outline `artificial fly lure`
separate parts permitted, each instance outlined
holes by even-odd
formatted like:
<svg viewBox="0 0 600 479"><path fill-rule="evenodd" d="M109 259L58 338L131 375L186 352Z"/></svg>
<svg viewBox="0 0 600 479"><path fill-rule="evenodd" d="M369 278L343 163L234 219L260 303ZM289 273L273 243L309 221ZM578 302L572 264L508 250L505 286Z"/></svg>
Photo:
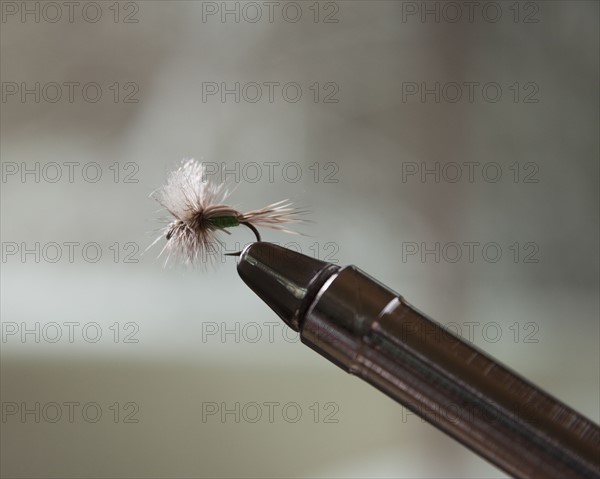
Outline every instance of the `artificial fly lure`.
<svg viewBox="0 0 600 479"><path fill-rule="evenodd" d="M265 227L289 233L297 233L286 228L288 224L305 222L300 216L305 212L293 207L291 202L284 200L269 205L261 209L243 213L225 203L233 189L225 182L220 183L208 178L207 172L201 163L193 159L183 160L180 167L169 174L166 184L150 195L172 215L166 227L161 230L161 235L154 241L153 245L164 236L167 241L158 257L167 254L166 263L172 255L188 264L194 264L204 260L207 256L212 260L224 243L216 235L220 232L230 233L227 229L242 225L252 230L258 242L262 239L256 227ZM228 255L239 255L238 251Z"/></svg>

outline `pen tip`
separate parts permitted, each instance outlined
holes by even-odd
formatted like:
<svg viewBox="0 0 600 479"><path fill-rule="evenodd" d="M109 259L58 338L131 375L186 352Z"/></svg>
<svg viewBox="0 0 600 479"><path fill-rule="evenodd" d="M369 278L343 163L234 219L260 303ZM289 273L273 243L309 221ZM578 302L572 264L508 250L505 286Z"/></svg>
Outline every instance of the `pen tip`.
<svg viewBox="0 0 600 479"><path fill-rule="evenodd" d="M335 265L321 261L271 243L263 242L256 242L246 247L242 252L238 260L237 270L243 281L289 326L296 331L299 331L301 319L313 298L326 280L330 276L340 268Z"/></svg>

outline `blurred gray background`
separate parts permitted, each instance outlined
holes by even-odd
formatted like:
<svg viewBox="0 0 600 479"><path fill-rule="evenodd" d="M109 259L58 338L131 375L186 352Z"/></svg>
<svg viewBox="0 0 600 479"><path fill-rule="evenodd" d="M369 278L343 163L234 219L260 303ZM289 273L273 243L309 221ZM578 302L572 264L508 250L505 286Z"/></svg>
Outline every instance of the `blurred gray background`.
<svg viewBox="0 0 600 479"><path fill-rule="evenodd" d="M157 257L164 240L145 254L163 215L149 196L185 156L203 160L239 184L231 201L245 210L286 198L313 211L301 237L263 231L264 238L330 261L356 264L406 297L412 303L592 419L599 422L599 46L597 2L484 2L468 8L464 3L368 1L250 3L185 1L84 2L72 7L59 2L2 2L1 35L1 321L1 477L203 478L208 477L505 477L502 473L364 383L345 374L301 344L236 276L234 259L221 260L207 271L175 265L166 269ZM225 239L230 251L252 238L241 228Z"/></svg>

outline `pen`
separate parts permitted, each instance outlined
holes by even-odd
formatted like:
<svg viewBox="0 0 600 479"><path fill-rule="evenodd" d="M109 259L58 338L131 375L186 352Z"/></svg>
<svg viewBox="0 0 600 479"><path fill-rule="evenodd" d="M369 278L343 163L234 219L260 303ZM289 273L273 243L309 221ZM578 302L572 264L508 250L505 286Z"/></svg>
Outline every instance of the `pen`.
<svg viewBox="0 0 600 479"><path fill-rule="evenodd" d="M409 304L399 295L354 266L339 267L264 241L248 245L239 256L237 270L243 281L290 327L300 334L302 342L347 372L363 379L507 473L519 478L542 477L563 477L600 478L600 428L592 422L472 345L453 334Z"/></svg>

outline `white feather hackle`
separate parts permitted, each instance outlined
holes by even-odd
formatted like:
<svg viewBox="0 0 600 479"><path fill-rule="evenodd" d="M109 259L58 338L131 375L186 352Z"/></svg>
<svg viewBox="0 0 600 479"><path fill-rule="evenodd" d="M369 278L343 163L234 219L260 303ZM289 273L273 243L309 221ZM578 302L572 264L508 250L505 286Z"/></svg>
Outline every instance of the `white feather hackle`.
<svg viewBox="0 0 600 479"><path fill-rule="evenodd" d="M284 200L269 205L261 209L243 213L225 203L233 189L230 184L217 182L209 178L203 164L193 159L183 160L180 167L169 174L166 184L151 195L172 215L166 227L161 230L161 235L152 243L154 244L167 235L167 241L159 256L166 255L166 263L172 257L180 259L185 263L195 264L213 262L221 250L223 243L216 235L220 231L230 234L225 228L214 224L209 220L222 217L233 218L240 223L247 223L257 227L265 227L289 233L297 233L286 228L289 224L305 222L300 216L305 212L294 207L290 201Z"/></svg>

